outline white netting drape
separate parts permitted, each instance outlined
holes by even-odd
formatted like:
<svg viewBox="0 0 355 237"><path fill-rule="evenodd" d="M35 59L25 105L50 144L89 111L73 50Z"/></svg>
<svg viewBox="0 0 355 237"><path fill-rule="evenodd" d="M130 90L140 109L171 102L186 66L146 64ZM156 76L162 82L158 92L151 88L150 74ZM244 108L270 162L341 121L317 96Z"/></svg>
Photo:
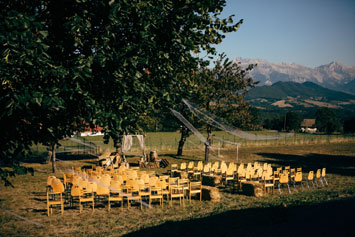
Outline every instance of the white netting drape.
<svg viewBox="0 0 355 237"><path fill-rule="evenodd" d="M180 114L180 113L173 109L171 109L171 111L179 120L197 136L200 140L202 142L207 145L209 145L207 140L193 125Z"/></svg>
<svg viewBox="0 0 355 237"><path fill-rule="evenodd" d="M288 133L284 135L272 135L274 136L266 135L259 135L247 133L224 122L223 121L222 119L215 116L205 111L203 111L197 107L198 106L192 104L192 103L185 99L183 99L183 101L188 107L191 112L197 117L201 120L212 126L227 132L230 134L246 139L251 140L267 140L284 138L293 135L293 133Z"/></svg>

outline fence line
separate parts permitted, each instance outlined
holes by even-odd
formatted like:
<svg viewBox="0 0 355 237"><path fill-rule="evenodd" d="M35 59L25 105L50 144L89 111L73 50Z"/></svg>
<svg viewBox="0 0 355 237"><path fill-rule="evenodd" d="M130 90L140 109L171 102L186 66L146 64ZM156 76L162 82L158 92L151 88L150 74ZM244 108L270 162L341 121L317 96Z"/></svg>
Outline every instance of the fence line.
<svg viewBox="0 0 355 237"><path fill-rule="evenodd" d="M230 145L229 143L240 144L241 147L279 146L282 145L296 145L319 144L350 142L355 142L355 135L319 135L297 134L293 136L277 140L255 140L251 141L239 139L234 136L220 132L215 132L216 135L212 137L212 148L217 149L219 141L221 144L221 148L232 148L234 144ZM93 137L89 139L81 139L81 142L90 146L72 142L72 140L65 140L61 141L62 146L58 147L57 152L69 152L73 151L94 154L98 155L104 150L113 151L114 149L112 141L108 144L104 144L102 135L97 137ZM180 136L180 132L168 132L162 133L159 132L155 133L147 133L145 140L145 146L146 150L167 151L177 150L179 144ZM199 150L203 144L199 139L192 135L187 138L184 146L184 150ZM138 143L134 142L131 149L130 153L139 152L140 150ZM46 147L38 145L34 150L46 152Z"/></svg>

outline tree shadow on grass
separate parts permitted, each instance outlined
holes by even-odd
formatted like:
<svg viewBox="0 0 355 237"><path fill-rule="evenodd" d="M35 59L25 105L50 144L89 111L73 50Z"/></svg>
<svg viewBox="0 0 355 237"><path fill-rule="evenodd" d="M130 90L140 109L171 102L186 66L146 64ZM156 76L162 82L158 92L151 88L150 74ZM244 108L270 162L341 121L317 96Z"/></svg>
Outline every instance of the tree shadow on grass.
<svg viewBox="0 0 355 237"><path fill-rule="evenodd" d="M32 192L33 195L40 196L46 196L46 192Z"/></svg>
<svg viewBox="0 0 355 237"><path fill-rule="evenodd" d="M45 164L47 162L47 158L45 154L44 156L44 152L43 154L38 154L30 156L24 157L19 159L22 163L33 164L37 163L41 164Z"/></svg>
<svg viewBox="0 0 355 237"><path fill-rule="evenodd" d="M242 210L230 211L204 218L174 222L170 222L154 227L144 229L128 234L128 236L225 236L323 236L321 235L330 236L343 236L347 233L352 233L353 229L353 213L352 209L355 205L355 197L347 199L332 201L320 204L290 207L282 207L257 208Z"/></svg>
<svg viewBox="0 0 355 237"><path fill-rule="evenodd" d="M44 209L36 209L30 208L26 208L22 210L26 210L28 212L38 213L42 213L43 215L47 215L47 209L46 208Z"/></svg>
<svg viewBox="0 0 355 237"><path fill-rule="evenodd" d="M65 161L81 160L85 160L96 159L98 158L94 155L86 154L57 154L57 159Z"/></svg>
<svg viewBox="0 0 355 237"><path fill-rule="evenodd" d="M40 203L46 203L47 201L47 193L45 192L32 192L33 195L36 195L36 197L32 198L29 199L32 200L33 200Z"/></svg>
<svg viewBox="0 0 355 237"><path fill-rule="evenodd" d="M314 170L319 169L324 167L327 168L327 173L337 174L341 175L350 176L355 176L355 156L346 156L332 155L312 153L303 156L301 155L295 155L275 153L256 153L268 159L259 160L261 162L265 162L281 166L302 167L304 171Z"/></svg>
<svg viewBox="0 0 355 237"><path fill-rule="evenodd" d="M32 200L42 203L47 201L47 199L45 198L30 198L30 200Z"/></svg>
<svg viewBox="0 0 355 237"><path fill-rule="evenodd" d="M68 161L83 160L87 160L96 159L97 157L93 155L87 154L77 154L61 153L57 153L56 156L57 161ZM35 156L31 156L20 159L21 162L24 163L31 164L35 164L40 163L38 164L43 164L47 163L47 156L45 155L37 155Z"/></svg>
<svg viewBox="0 0 355 237"><path fill-rule="evenodd" d="M175 155L177 154L166 153L164 154L159 154L159 156L164 157L168 157L175 160L179 160L187 162L188 161L200 161L201 159L200 157L194 156L184 156L186 155L179 156Z"/></svg>

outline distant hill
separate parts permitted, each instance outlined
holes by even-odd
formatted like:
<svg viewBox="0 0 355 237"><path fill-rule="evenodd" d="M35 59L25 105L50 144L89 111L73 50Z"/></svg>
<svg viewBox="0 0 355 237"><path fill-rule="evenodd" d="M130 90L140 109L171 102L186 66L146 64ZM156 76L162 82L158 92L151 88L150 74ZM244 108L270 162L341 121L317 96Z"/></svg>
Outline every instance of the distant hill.
<svg viewBox="0 0 355 237"><path fill-rule="evenodd" d="M311 82L298 83L294 82L278 82L270 86L263 86L254 88L250 90L246 98L247 100L252 101L255 106L263 107L265 108L269 106L284 107L303 107L307 108L314 107L344 108L351 109L355 109L355 95L345 93L328 89Z"/></svg>
<svg viewBox="0 0 355 237"><path fill-rule="evenodd" d="M339 89L340 90L348 93L355 94L354 91L355 93L355 79L346 84L342 85Z"/></svg>
<svg viewBox="0 0 355 237"><path fill-rule="evenodd" d="M281 99L289 97L312 98L322 98L322 100L331 101L346 101L355 99L355 95L353 95L325 88L318 85L312 82L297 83L295 82L278 82L270 86L263 86L254 88L249 91L247 98L249 99L260 98L260 97L265 98L270 98Z"/></svg>
<svg viewBox="0 0 355 237"><path fill-rule="evenodd" d="M271 63L262 59L235 58L234 62L240 62L242 67L245 67L250 64L257 64L257 66L252 70L250 74L254 79L256 81L260 81L259 86L276 84L279 80L284 82L289 81L301 83L306 82L313 82L324 87L335 90L342 91L353 94L355 94L355 66L350 67L344 65L339 62L332 62L328 64L313 68L311 68L292 63Z"/></svg>

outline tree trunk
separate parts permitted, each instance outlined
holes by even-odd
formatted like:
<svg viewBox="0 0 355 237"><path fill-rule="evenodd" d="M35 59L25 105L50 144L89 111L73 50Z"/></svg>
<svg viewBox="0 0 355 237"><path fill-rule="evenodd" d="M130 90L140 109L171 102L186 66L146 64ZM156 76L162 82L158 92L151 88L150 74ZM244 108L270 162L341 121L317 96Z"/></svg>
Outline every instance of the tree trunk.
<svg viewBox="0 0 355 237"><path fill-rule="evenodd" d="M126 162L126 158L124 153L123 150L123 135L124 137L123 133L119 135L117 139L117 140L114 141L114 145L116 149L116 152L120 154L121 155L123 163L124 162Z"/></svg>
<svg viewBox="0 0 355 237"><path fill-rule="evenodd" d="M181 136L178 147L177 156L182 156L183 152L183 148L187 138L190 134L188 128L186 126L182 126L181 131L180 129L181 135Z"/></svg>
<svg viewBox="0 0 355 237"><path fill-rule="evenodd" d="M47 147L48 153L46 164L47 162L47 164L51 162L52 156L52 148L51 147Z"/></svg>
<svg viewBox="0 0 355 237"><path fill-rule="evenodd" d="M120 152L120 149L121 147L118 141L117 139L117 141L113 141L114 146L113 144L114 148L115 146L115 151L118 152Z"/></svg>
<svg viewBox="0 0 355 237"><path fill-rule="evenodd" d="M52 145L52 172L55 173L56 171L56 163L55 165L56 159L56 154L55 152L56 148L56 144Z"/></svg>
<svg viewBox="0 0 355 237"><path fill-rule="evenodd" d="M212 142L212 129L211 125L207 125L207 144L205 144L205 161L208 162L209 152L210 154L210 149L209 145L210 146Z"/></svg>
<svg viewBox="0 0 355 237"><path fill-rule="evenodd" d="M115 152L120 153L122 153L122 148L121 150L122 146L122 135L119 135L119 137L113 141L114 143Z"/></svg>

